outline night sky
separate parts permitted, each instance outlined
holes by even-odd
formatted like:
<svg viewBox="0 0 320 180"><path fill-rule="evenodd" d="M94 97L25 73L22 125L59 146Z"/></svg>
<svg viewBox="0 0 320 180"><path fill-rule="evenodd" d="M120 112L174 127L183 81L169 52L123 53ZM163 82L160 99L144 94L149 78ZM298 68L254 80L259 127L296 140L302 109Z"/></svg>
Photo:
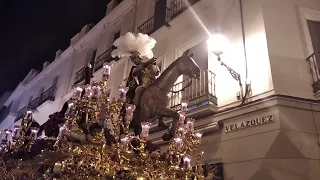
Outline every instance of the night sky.
<svg viewBox="0 0 320 180"><path fill-rule="evenodd" d="M0 0L0 89L0 95L6 90L14 90L17 84L23 80L23 79L32 68L41 70L43 62L47 61L52 62L55 56L55 52L59 49L65 50L69 45L71 39L77 33L78 33L85 24L93 23L95 24L104 17L107 5L110 0Z"/></svg>

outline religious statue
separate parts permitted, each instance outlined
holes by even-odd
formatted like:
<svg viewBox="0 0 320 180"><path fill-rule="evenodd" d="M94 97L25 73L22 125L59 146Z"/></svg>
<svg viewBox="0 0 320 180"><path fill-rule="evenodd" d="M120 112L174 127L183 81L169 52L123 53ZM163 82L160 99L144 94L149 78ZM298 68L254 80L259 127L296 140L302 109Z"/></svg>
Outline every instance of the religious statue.
<svg viewBox="0 0 320 180"><path fill-rule="evenodd" d="M143 62L143 59L138 51L133 51L131 54L130 59L134 64L131 69L128 77L126 87L127 85L128 89L126 96L126 104L137 104L139 100L134 98L136 97L140 97L140 93L142 92L144 88L153 83L159 75L160 73L159 67L156 64L156 58L153 58L147 61L148 62ZM159 119L158 126L161 127L167 128L168 126L163 122L163 118L161 117L155 117ZM125 108L122 109L125 110Z"/></svg>

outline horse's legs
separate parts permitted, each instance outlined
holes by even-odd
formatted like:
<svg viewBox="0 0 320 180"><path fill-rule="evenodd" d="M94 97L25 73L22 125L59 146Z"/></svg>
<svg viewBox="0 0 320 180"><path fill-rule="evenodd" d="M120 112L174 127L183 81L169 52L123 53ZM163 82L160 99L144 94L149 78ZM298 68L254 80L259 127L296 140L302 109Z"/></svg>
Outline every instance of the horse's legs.
<svg viewBox="0 0 320 180"><path fill-rule="evenodd" d="M163 140L167 141L171 139L174 135L174 133L177 127L179 120L180 115L175 111L169 108L163 108L159 110L158 115L162 117L169 117L173 118L172 125L171 129L169 130L169 134L164 134L163 139Z"/></svg>

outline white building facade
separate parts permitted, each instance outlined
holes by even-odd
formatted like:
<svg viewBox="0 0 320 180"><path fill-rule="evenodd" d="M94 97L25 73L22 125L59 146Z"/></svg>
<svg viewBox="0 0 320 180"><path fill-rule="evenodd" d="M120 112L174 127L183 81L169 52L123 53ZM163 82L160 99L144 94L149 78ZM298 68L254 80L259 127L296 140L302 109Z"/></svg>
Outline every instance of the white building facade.
<svg viewBox="0 0 320 180"><path fill-rule="evenodd" d="M35 95L45 87L43 93L52 86L53 79L59 74L58 83L54 100L49 103L44 103L36 107L34 118L41 124L45 122L49 114L60 110L64 102L69 99L73 86L84 81L84 67L90 63L93 68L93 80L100 80L102 74L101 69L104 63L112 64L111 76L108 82L111 97L117 96L118 86L125 84L125 80L132 65L128 58L115 59L111 58L112 45L114 40L130 31L136 33L146 33L155 38L157 42L154 52L162 71L189 49L194 55L194 59L203 71L199 81L194 81L190 87L178 94L169 94L170 101L168 105L177 109L183 100L189 101L189 116L196 118L196 129L204 133L201 148L205 153L202 162L212 164L217 163L223 167L224 179L235 179L239 180L256 179L307 179L318 180L320 176L320 104L319 99L320 85L320 55L314 52L320 51L320 2L316 0L298 0L294 1L282 0L183 0L126 0L110 2L105 17L95 26L85 27L71 41L71 46L57 59L30 81L14 91L6 104L13 100L19 100L18 111L31 103L39 96ZM214 33L221 33L229 39L230 45L221 56L221 61L240 74L243 92L226 67L222 66L215 55L207 50L206 40ZM165 147L167 145L160 139L165 130L153 128L151 140ZM189 80L181 76L172 90L180 90ZM243 105L241 99L241 94L245 94L246 87L250 90Z"/></svg>

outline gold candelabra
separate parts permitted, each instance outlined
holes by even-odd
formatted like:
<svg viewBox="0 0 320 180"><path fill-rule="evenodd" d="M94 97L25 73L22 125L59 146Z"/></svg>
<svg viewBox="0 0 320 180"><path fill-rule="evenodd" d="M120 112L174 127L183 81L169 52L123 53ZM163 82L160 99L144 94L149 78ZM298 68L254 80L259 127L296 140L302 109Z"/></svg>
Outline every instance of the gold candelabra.
<svg viewBox="0 0 320 180"><path fill-rule="evenodd" d="M185 113L187 109L187 104L182 102L182 108L180 112L180 121L174 137L169 143L167 150L163 152L153 146L148 140L151 123L147 122L141 122L141 134L136 136L129 130L129 126L133 118L133 114L135 110L135 106L131 104L124 104L127 90L124 86L119 86L119 95L117 99L111 99L106 95L107 87L107 81L110 75L111 70L111 66L105 64L102 77L102 81L75 87L73 97L68 101L69 107L65 116L66 120L64 124L60 126L60 135L56 138L51 137L41 138L37 138L38 128L31 127L31 134L27 135L28 127L32 117L32 113L30 111L23 120L20 126L15 126L13 133L8 130L3 131L3 139L1 144L2 160L2 170L0 175L4 177L15 179L23 178L36 179L112 179L145 180L160 179L164 180L179 179L205 179L202 167L199 162L204 152L197 152L201 139L202 134L194 131L194 119L186 118ZM18 154L23 149L27 153L33 153L33 149L39 146L37 142L47 143L49 140L54 142L52 147L42 147L38 154L27 159L13 157L12 154ZM9 144L8 136L12 133L12 144ZM191 166L192 158L196 162ZM122 112L124 106L125 108L125 114ZM7 168L11 166L14 168Z"/></svg>

